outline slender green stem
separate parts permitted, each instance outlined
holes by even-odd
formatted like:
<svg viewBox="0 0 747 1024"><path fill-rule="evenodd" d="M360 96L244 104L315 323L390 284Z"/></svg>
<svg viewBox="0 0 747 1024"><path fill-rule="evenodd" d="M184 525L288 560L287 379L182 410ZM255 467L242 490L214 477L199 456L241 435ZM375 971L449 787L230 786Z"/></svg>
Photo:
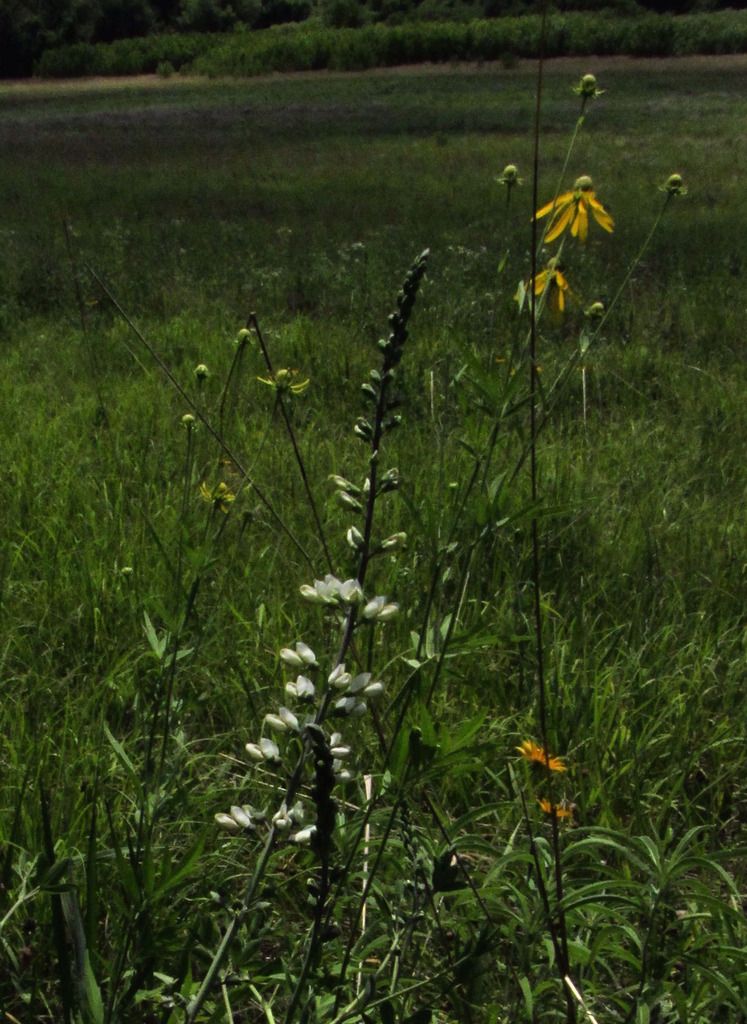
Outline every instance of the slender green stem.
<svg viewBox="0 0 747 1024"><path fill-rule="evenodd" d="M308 476L303 458L301 454L291 420L282 395L278 394L278 404L300 473L320 542L322 546L329 571L333 571L333 564L318 510ZM274 373L273 365L256 314L251 312L248 319L248 325L254 332L258 340L263 357L270 376Z"/></svg>

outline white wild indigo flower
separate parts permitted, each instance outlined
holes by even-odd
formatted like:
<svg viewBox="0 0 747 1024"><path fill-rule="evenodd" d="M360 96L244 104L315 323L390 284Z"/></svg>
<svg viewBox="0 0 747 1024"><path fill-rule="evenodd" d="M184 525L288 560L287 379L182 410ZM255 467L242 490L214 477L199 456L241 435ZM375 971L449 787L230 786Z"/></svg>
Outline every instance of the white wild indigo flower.
<svg viewBox="0 0 747 1024"><path fill-rule="evenodd" d="M357 579L348 579L340 586L340 597L341 601L347 604L358 604L364 600L364 595L361 585Z"/></svg>
<svg viewBox="0 0 747 1024"><path fill-rule="evenodd" d="M285 687L286 692L290 696L303 701L311 701L315 695L315 688L311 680L300 674L294 682L288 682Z"/></svg>
<svg viewBox="0 0 747 1024"><path fill-rule="evenodd" d="M327 574L323 580L315 580L313 585L304 584L300 588L301 595L307 600L313 603L327 605L333 605L338 603L341 581L331 574Z"/></svg>
<svg viewBox="0 0 747 1024"><path fill-rule="evenodd" d="M301 845L308 845L317 831L317 825L312 825L304 829L303 829L289 837L291 842Z"/></svg>
<svg viewBox="0 0 747 1024"><path fill-rule="evenodd" d="M266 761L270 763L280 763L280 752L278 746L273 741L264 737L260 739L258 744L252 743L246 743L245 749L250 759L256 762Z"/></svg>
<svg viewBox="0 0 747 1024"><path fill-rule="evenodd" d="M235 834L244 831L252 830L256 827L251 815L252 809L249 805L240 806L234 804L230 809L230 813L226 814L222 812L215 814L215 820L220 827Z"/></svg>
<svg viewBox="0 0 747 1024"><path fill-rule="evenodd" d="M346 672L344 663L340 663L333 669L328 678L329 685L342 690L346 690L350 684L351 678L351 674Z"/></svg>
<svg viewBox="0 0 747 1024"><path fill-rule="evenodd" d="M298 733L299 730L299 721L295 714L285 707L279 707L278 716L288 729Z"/></svg>
<svg viewBox="0 0 747 1024"><path fill-rule="evenodd" d="M281 649L280 654L281 660L286 664L294 668L312 667L316 665L316 657L312 649L306 644L302 642L297 642L294 649L288 648Z"/></svg>
<svg viewBox="0 0 747 1024"><path fill-rule="evenodd" d="M365 604L361 614L364 619L370 621L385 622L393 618L399 612L399 605L395 603L388 603L386 596L376 596Z"/></svg>

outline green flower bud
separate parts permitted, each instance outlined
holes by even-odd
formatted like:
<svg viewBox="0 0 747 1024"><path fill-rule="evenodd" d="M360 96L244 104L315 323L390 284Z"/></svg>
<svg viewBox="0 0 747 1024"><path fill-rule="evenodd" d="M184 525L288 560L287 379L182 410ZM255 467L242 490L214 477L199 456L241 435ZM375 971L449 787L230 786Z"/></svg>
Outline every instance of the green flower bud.
<svg viewBox="0 0 747 1024"><path fill-rule="evenodd" d="M661 190L672 196L683 196L687 194L687 189L684 184L682 176L677 173L672 173L669 177Z"/></svg>

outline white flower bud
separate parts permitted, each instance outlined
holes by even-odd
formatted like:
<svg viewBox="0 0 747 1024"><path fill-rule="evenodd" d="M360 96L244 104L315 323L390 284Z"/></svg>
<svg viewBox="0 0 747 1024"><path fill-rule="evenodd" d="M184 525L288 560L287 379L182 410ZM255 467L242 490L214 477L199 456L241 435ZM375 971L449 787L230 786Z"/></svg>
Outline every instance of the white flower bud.
<svg viewBox="0 0 747 1024"><path fill-rule="evenodd" d="M278 746L271 739L263 737L260 740L259 746L262 754L265 759L270 762L276 762L280 760L280 752Z"/></svg>
<svg viewBox="0 0 747 1024"><path fill-rule="evenodd" d="M296 652L307 666L312 666L316 665L316 656L313 650L308 645L301 641L298 641L295 646Z"/></svg>
<svg viewBox="0 0 747 1024"><path fill-rule="evenodd" d="M304 662L300 655L295 651L289 648L282 648L279 655L282 661L288 665L295 668L299 668L303 666Z"/></svg>
<svg viewBox="0 0 747 1024"><path fill-rule="evenodd" d="M362 588L359 582L355 579L348 579L341 585L339 593L343 602L350 604L357 604L361 602L364 596Z"/></svg>
<svg viewBox="0 0 747 1024"><path fill-rule="evenodd" d="M364 538L360 531L355 526L351 526L346 533L346 539L349 546L354 550L358 550L364 543Z"/></svg>
<svg viewBox="0 0 747 1024"><path fill-rule="evenodd" d="M304 599L316 604L327 604L325 600L314 587L307 584L302 584L299 589L301 595Z"/></svg>
<svg viewBox="0 0 747 1024"><path fill-rule="evenodd" d="M251 743L246 743L245 749L249 757L252 761L259 762L264 760L264 755L261 749L257 744Z"/></svg>
<svg viewBox="0 0 747 1024"><path fill-rule="evenodd" d="M352 774L347 769L335 770L334 763L333 764L333 769L335 776L336 782L343 783L352 780Z"/></svg>
<svg viewBox="0 0 747 1024"><path fill-rule="evenodd" d="M278 712L279 717L288 729L295 731L299 731L299 723L297 718L287 707L281 707Z"/></svg>
<svg viewBox="0 0 747 1024"><path fill-rule="evenodd" d="M316 825L313 825L301 830L290 837L290 841L299 845L308 845L313 837L316 833L317 829Z"/></svg>
<svg viewBox="0 0 747 1024"><path fill-rule="evenodd" d="M305 809L301 801L299 800L294 805L289 812L289 816L295 824L299 824L305 819Z"/></svg>
<svg viewBox="0 0 747 1024"><path fill-rule="evenodd" d="M329 675L328 680L329 685L339 689L347 689L351 679L351 675L345 671L345 667L343 663L337 665Z"/></svg>
<svg viewBox="0 0 747 1024"><path fill-rule="evenodd" d="M241 831L241 827L233 817L225 813L219 812L214 815L216 823L222 828L235 834Z"/></svg>
<svg viewBox="0 0 747 1024"><path fill-rule="evenodd" d="M340 745L336 745L330 747L330 753L334 759L341 761L349 757L351 753L351 748L348 746Z"/></svg>
<svg viewBox="0 0 747 1024"><path fill-rule="evenodd" d="M337 498L339 502L343 507L356 511L362 511L363 506L362 506L361 502L346 491L337 491Z"/></svg>
<svg viewBox="0 0 747 1024"><path fill-rule="evenodd" d="M367 602L363 608L361 614L364 619L369 620L376 619L386 602L386 598L383 596L376 596Z"/></svg>
<svg viewBox="0 0 747 1024"><path fill-rule="evenodd" d="M244 829L254 828L254 825L250 816L243 807L234 804L230 809L230 813L233 819Z"/></svg>
<svg viewBox="0 0 747 1024"><path fill-rule="evenodd" d="M343 477L338 475L330 475L329 480L333 483L335 487L342 491L348 492L354 494L360 493L360 489L350 481Z"/></svg>
<svg viewBox="0 0 747 1024"><path fill-rule="evenodd" d="M366 672L358 675L351 680L348 688L350 694L354 694L364 689L369 683L371 679L371 672Z"/></svg>
<svg viewBox="0 0 747 1024"><path fill-rule="evenodd" d="M396 603L386 603L376 617L376 621L383 622L389 621L397 615L399 611L399 605Z"/></svg>
<svg viewBox="0 0 747 1024"><path fill-rule="evenodd" d="M364 688L363 695L368 698L375 698L384 693L384 684L381 682L374 682Z"/></svg>
<svg viewBox="0 0 747 1024"><path fill-rule="evenodd" d="M401 548L407 542L407 534L403 532L399 532L392 535L381 542L381 550L383 551Z"/></svg>
<svg viewBox="0 0 747 1024"><path fill-rule="evenodd" d="M283 719L273 714L266 714L264 720L268 727L275 731L283 733L287 731L288 727Z"/></svg>
<svg viewBox="0 0 747 1024"><path fill-rule="evenodd" d="M286 805L284 801L281 806L272 819L273 825L280 831L286 831L290 828L292 823L288 813Z"/></svg>
<svg viewBox="0 0 747 1024"><path fill-rule="evenodd" d="M300 700L311 700L315 694L315 688L313 683L305 676L299 675L295 682L291 682L287 683L285 689L288 694L293 697Z"/></svg>
<svg viewBox="0 0 747 1024"><path fill-rule="evenodd" d="M335 732L330 735L329 742L330 747L334 747L340 745L342 741L342 734L338 732Z"/></svg>

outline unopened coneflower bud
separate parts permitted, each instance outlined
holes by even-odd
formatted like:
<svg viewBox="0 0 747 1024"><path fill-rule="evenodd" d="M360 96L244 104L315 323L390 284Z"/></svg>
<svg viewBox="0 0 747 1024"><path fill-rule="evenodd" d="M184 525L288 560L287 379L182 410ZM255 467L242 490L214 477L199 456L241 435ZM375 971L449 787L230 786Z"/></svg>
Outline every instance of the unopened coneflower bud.
<svg viewBox="0 0 747 1024"><path fill-rule="evenodd" d="M184 427L189 430L194 427L196 421L194 416L189 413L185 413L181 418L181 422Z"/></svg>
<svg viewBox="0 0 747 1024"><path fill-rule="evenodd" d="M214 815L215 820L220 827L235 834L241 831L242 827L237 823L233 817L220 811Z"/></svg>
<svg viewBox="0 0 747 1024"><path fill-rule="evenodd" d="M604 90L598 89L596 77L592 74L584 74L574 88L573 91L584 99L592 99L602 95Z"/></svg>
<svg viewBox="0 0 747 1024"><path fill-rule="evenodd" d="M502 173L497 179L498 183L507 186L510 190L513 186L523 184L523 180L519 176L518 167L514 164L507 164L504 168Z"/></svg>
<svg viewBox="0 0 747 1024"><path fill-rule="evenodd" d="M134 572L133 566L123 566L120 570L120 575L126 578L132 576Z"/></svg>
<svg viewBox="0 0 747 1024"><path fill-rule="evenodd" d="M591 177L587 175L583 175L578 177L574 183L574 190L581 191L590 191L593 187L593 182Z"/></svg>
<svg viewBox="0 0 747 1024"><path fill-rule="evenodd" d="M239 344L246 341L250 339L251 335L251 331L246 328L242 328L238 333L236 339L236 343Z"/></svg>
<svg viewBox="0 0 747 1024"><path fill-rule="evenodd" d="M605 315L605 307L603 303L599 301L596 301L589 306L586 310L586 315L592 319L599 319Z"/></svg>
<svg viewBox="0 0 747 1024"><path fill-rule="evenodd" d="M199 384L209 377L209 374L208 368L205 364L201 363L194 367L193 373Z"/></svg>
<svg viewBox="0 0 747 1024"><path fill-rule="evenodd" d="M682 176L678 172L670 175L662 189L664 191L670 195L675 196L682 196L687 194L687 189L684 184Z"/></svg>
<svg viewBox="0 0 747 1024"><path fill-rule="evenodd" d="M364 538L360 531L354 525L347 530L346 539L349 546L354 550L358 550L364 543Z"/></svg>

